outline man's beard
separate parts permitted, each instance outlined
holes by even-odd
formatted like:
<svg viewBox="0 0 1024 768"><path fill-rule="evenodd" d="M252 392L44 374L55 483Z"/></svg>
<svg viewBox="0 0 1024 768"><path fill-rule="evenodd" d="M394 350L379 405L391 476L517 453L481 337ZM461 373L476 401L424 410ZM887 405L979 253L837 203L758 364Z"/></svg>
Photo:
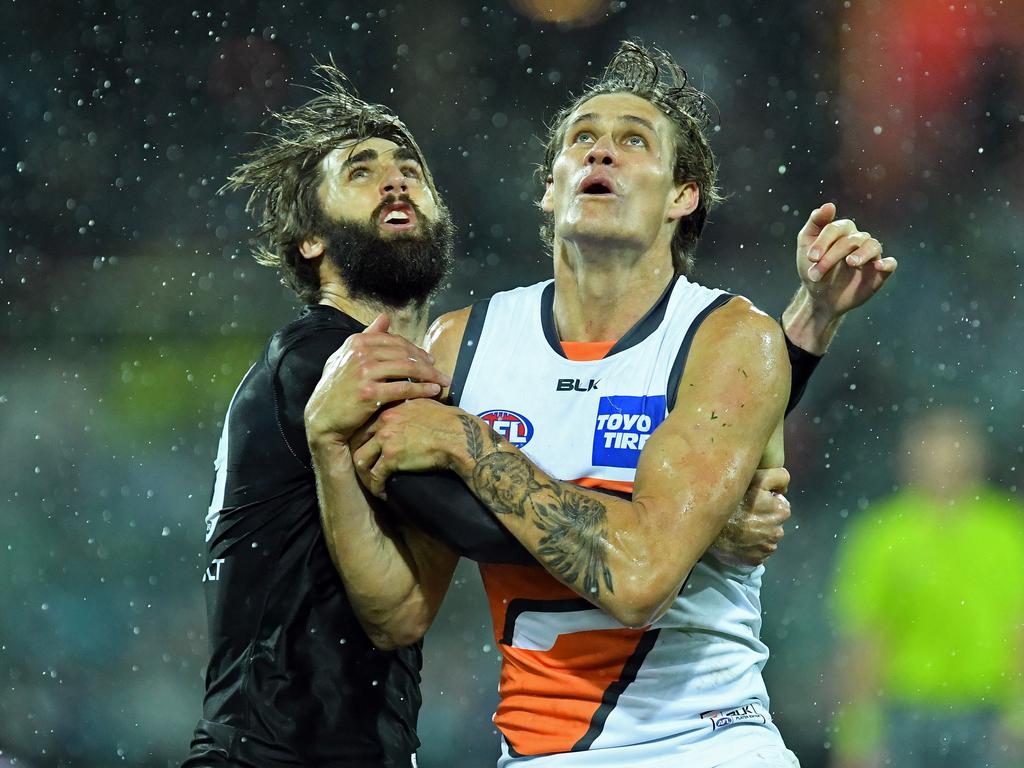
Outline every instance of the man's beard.
<svg viewBox="0 0 1024 768"><path fill-rule="evenodd" d="M451 268L454 234L454 227L446 210L441 210L436 221L429 221L407 196L389 196L375 210L368 223L357 222L323 221L320 228L327 242L326 255L338 270L352 298L395 308L401 308L411 304L422 305L439 287ZM382 238L378 225L380 214L386 206L398 201L408 203L416 214L417 228L407 233L399 233Z"/></svg>

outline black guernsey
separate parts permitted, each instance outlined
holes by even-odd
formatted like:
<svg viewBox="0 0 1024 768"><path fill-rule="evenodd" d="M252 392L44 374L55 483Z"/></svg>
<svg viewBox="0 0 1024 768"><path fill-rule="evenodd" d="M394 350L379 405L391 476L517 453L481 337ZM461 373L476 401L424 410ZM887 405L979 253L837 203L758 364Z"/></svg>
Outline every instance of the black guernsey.
<svg viewBox="0 0 1024 768"><path fill-rule="evenodd" d="M213 501L207 523L208 568L204 576L211 652L203 711L184 768L210 766L352 768L410 766L418 743L415 728L420 703L421 644L390 651L375 650L356 619L324 541L302 413L329 356L351 335L364 327L343 313L326 306L308 306L299 318L273 335L259 360L245 376L229 406L218 456Z"/></svg>

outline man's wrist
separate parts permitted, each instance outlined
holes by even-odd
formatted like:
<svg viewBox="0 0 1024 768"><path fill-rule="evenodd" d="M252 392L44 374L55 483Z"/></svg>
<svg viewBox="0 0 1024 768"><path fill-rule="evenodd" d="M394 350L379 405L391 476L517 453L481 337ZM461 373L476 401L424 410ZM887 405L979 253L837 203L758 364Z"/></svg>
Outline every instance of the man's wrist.
<svg viewBox="0 0 1024 768"><path fill-rule="evenodd" d="M349 443L336 433L307 433L307 443L314 462L329 461L333 465L340 461L347 461L351 464L352 458Z"/></svg>
<svg viewBox="0 0 1024 768"><path fill-rule="evenodd" d="M801 286L784 312L782 318L783 329L787 337L793 344L810 353L819 356L824 355L842 320L842 313L837 313L827 304L816 301L807 289Z"/></svg>
<svg viewBox="0 0 1024 768"><path fill-rule="evenodd" d="M490 454L500 450L503 442L492 431L489 425L479 417L464 413L458 416L466 439L452 441L444 446L448 459L448 467L469 484L474 475L478 462Z"/></svg>

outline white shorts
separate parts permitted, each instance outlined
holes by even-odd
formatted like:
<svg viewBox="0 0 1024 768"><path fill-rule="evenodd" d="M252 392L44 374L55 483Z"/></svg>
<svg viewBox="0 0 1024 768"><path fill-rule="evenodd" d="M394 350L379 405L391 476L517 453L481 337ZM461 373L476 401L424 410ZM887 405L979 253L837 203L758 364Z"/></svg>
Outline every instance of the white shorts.
<svg viewBox="0 0 1024 768"><path fill-rule="evenodd" d="M502 739L502 754L498 762L498 768L622 768L627 765L633 768L800 768L795 754L786 748L773 724L767 726L741 726L741 731L724 731L728 738L708 739L701 742L680 745L668 739L604 749L515 758L509 756L506 741Z"/></svg>
<svg viewBox="0 0 1024 768"><path fill-rule="evenodd" d="M716 768L800 768L798 760L793 752L785 748L765 747L719 764Z"/></svg>

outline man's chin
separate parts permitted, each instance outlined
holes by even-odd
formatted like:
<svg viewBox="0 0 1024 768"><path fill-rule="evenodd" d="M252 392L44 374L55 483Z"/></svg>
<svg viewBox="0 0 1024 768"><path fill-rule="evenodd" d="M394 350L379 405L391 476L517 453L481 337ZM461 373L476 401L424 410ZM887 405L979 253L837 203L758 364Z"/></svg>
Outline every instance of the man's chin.
<svg viewBox="0 0 1024 768"><path fill-rule="evenodd" d="M638 238L629 228L614 221L615 220L598 220L577 221L556 229L556 236L568 242L572 242L590 247L623 247L639 245Z"/></svg>
<svg viewBox="0 0 1024 768"><path fill-rule="evenodd" d="M378 234L379 240L390 242L406 242L421 241L425 239L423 231L419 228L398 231L394 230L380 230Z"/></svg>

